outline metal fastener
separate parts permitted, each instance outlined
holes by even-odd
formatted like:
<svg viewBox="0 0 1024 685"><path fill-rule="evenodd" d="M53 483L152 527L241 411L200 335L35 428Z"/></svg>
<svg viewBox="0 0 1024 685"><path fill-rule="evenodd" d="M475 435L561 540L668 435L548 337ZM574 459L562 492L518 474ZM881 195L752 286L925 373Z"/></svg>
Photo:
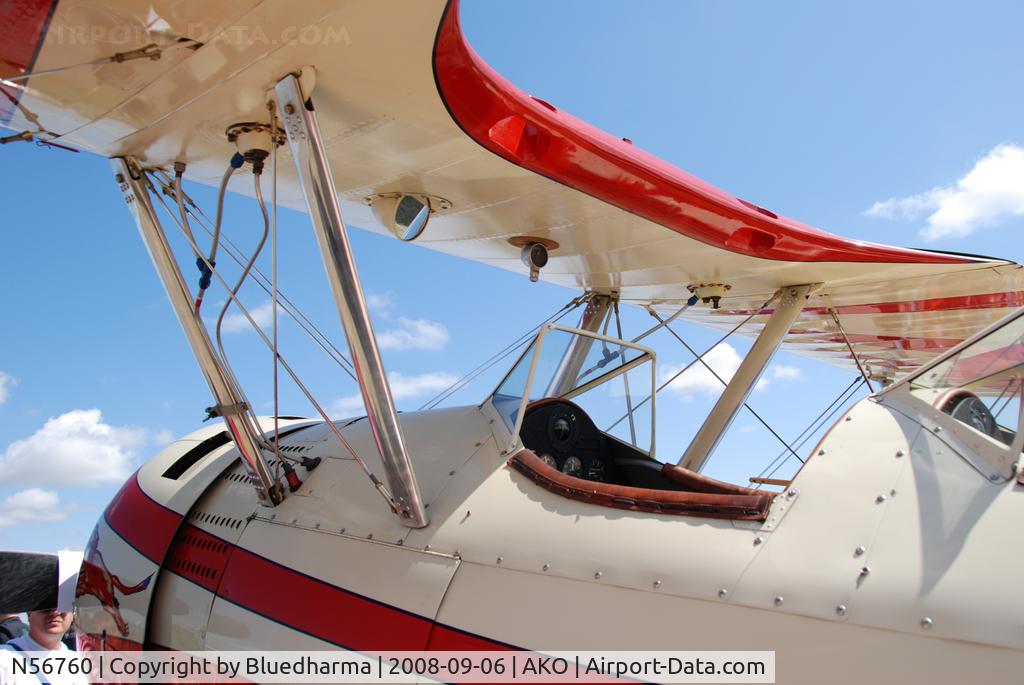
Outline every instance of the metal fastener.
<svg viewBox="0 0 1024 685"><path fill-rule="evenodd" d="M1001 480L1001 476L998 474L992 474L989 476L989 480L993 482L998 482Z"/></svg>
<svg viewBox="0 0 1024 685"><path fill-rule="evenodd" d="M503 558L502 556L498 556L496 560L496 563L500 565L501 564L503 563Z"/></svg>
<svg viewBox="0 0 1024 685"><path fill-rule="evenodd" d="M596 579L600 579L602 576L602 572L600 571L596 571L594 574L594 578Z"/></svg>
<svg viewBox="0 0 1024 685"><path fill-rule="evenodd" d="M937 433L941 432L942 429L941 426L936 426L933 428L933 432Z"/></svg>
<svg viewBox="0 0 1024 685"><path fill-rule="evenodd" d="M344 528L340 528L339 533L341 534L345 534L346 530L346 528L342 527Z"/></svg>
<svg viewBox="0 0 1024 685"><path fill-rule="evenodd" d="M753 543L755 546L763 543L763 538L759 536L754 538Z"/></svg>
<svg viewBox="0 0 1024 685"><path fill-rule="evenodd" d="M799 494L799 490L795 488L791 488L787 493L787 496L790 498L794 497Z"/></svg>
<svg viewBox="0 0 1024 685"><path fill-rule="evenodd" d="M454 556L461 559L461 551L457 549L454 553Z"/></svg>
<svg viewBox="0 0 1024 685"><path fill-rule="evenodd" d="M864 546L860 546L856 547L854 552L855 556L859 557L865 553L866 549Z"/></svg>
<svg viewBox="0 0 1024 685"><path fill-rule="evenodd" d="M718 597L723 599L727 597L728 595L728 590L724 588L722 588L718 590Z"/></svg>
<svg viewBox="0 0 1024 685"><path fill-rule="evenodd" d="M653 587L656 588L660 588L663 582L659 579L653 582Z"/></svg>
<svg viewBox="0 0 1024 685"><path fill-rule="evenodd" d="M886 501L887 497L885 494L881 494L876 497L876 503L882 503Z"/></svg>
<svg viewBox="0 0 1024 685"><path fill-rule="evenodd" d="M905 456L905 454L904 450L900 449L899 451L898 449L895 456L898 458Z"/></svg>
<svg viewBox="0 0 1024 685"><path fill-rule="evenodd" d="M869 575L871 571L869 566L863 566L860 570L860 576L863 577Z"/></svg>
<svg viewBox="0 0 1024 685"><path fill-rule="evenodd" d="M775 606L781 606L784 602L784 598L781 596L777 596L774 598L774 602Z"/></svg>
<svg viewBox="0 0 1024 685"><path fill-rule="evenodd" d="M368 541L369 540L372 540L374 536L373 533L369 533L367 536Z"/></svg>
<svg viewBox="0 0 1024 685"><path fill-rule="evenodd" d="M546 563L542 566L542 571L546 572L549 571L550 567L550 565Z"/></svg>
<svg viewBox="0 0 1024 685"><path fill-rule="evenodd" d="M429 551L431 550L431 546L430 544L426 544L423 549L425 550L423 551Z"/></svg>
<svg viewBox="0 0 1024 685"><path fill-rule="evenodd" d="M823 448L818 450L818 455L824 455L826 454L826 450Z"/></svg>
<svg viewBox="0 0 1024 685"><path fill-rule="evenodd" d="M929 617L923 617L920 622L921 628L927 630L933 627L933 620Z"/></svg>
<svg viewBox="0 0 1024 685"><path fill-rule="evenodd" d="M845 616L847 613L847 606L840 604L835 609L837 615L841 616Z"/></svg>
<svg viewBox="0 0 1024 685"><path fill-rule="evenodd" d="M289 103L287 103L284 108L285 113L288 115L294 114L295 110L295 108L293 104Z"/></svg>
<svg viewBox="0 0 1024 685"><path fill-rule="evenodd" d="M851 421L853 417L851 416L847 416L846 418L845 416L845 421L849 422L850 421Z"/></svg>
<svg viewBox="0 0 1024 685"><path fill-rule="evenodd" d="M123 183L125 180L124 174L118 173L115 175L115 179L118 184Z"/></svg>

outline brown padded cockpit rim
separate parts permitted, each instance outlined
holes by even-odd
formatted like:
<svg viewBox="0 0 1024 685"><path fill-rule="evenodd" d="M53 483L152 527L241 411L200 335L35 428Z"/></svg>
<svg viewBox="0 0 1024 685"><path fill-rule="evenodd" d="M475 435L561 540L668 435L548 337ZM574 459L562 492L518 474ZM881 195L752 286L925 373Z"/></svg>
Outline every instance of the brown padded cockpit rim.
<svg viewBox="0 0 1024 685"><path fill-rule="evenodd" d="M690 492L642 488L597 482L566 475L548 465L530 450L524 448L510 458L507 464L544 489L570 499L613 508L664 514L738 520L765 521L773 495L723 483L688 472L694 484L709 488L722 487L719 491ZM677 482L683 482L676 477L668 476Z"/></svg>

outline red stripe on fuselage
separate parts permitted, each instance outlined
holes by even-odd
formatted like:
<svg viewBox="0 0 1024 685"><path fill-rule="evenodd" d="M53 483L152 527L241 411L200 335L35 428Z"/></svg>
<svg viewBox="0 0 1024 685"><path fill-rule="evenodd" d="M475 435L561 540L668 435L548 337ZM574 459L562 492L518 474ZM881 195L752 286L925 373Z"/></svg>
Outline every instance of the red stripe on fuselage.
<svg viewBox="0 0 1024 685"><path fill-rule="evenodd" d="M512 163L711 246L759 258L799 262L863 262L957 264L984 263L984 259L863 243L836 236L753 206L637 148L522 92L484 63L466 42L458 16L458 0L452 0L446 9L436 37L434 49L434 74L439 95L456 124L481 146Z"/></svg>
<svg viewBox="0 0 1024 685"><path fill-rule="evenodd" d="M133 474L116 495L106 509L104 516L109 526L138 551L157 565L161 564L182 520L181 515L161 505L145 494L138 483L137 474Z"/></svg>
<svg viewBox="0 0 1024 685"><path fill-rule="evenodd" d="M4 27L0 33L0 78L8 78L20 75L32 69L58 0L20 0L16 1L0 2L0 26ZM0 124L7 124L13 115L22 92L21 89L0 85L0 89L4 97L0 97Z"/></svg>
<svg viewBox="0 0 1024 685"><path fill-rule="evenodd" d="M432 624L431 620L370 599L276 563L242 548L235 547L221 582L219 596L244 608L323 640L358 651L420 650L426 647Z"/></svg>
<svg viewBox="0 0 1024 685"><path fill-rule="evenodd" d="M348 649L363 651L442 649L489 650L514 648L508 645L453 628L358 594L282 565L186 523L179 534L188 547L176 545L161 572L172 572L245 609L301 632ZM157 564L162 564L182 518L143 493L134 475L125 485L108 507L106 517L108 524L128 543ZM210 576L202 567L215 567L215 560L227 557L227 566Z"/></svg>

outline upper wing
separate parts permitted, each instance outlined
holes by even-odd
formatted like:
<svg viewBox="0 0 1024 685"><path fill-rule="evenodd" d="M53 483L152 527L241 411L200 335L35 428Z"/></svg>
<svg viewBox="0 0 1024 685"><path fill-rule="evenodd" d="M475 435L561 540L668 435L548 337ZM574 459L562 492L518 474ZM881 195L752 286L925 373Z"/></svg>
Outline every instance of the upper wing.
<svg viewBox="0 0 1024 685"><path fill-rule="evenodd" d="M719 282L731 286L719 310L692 308L686 315L711 326L728 327L754 314L742 331L754 335L770 312L757 310L779 286L822 283L786 341L791 350L852 365L845 341L829 310L834 308L862 363L901 371L921 364L1024 302L1024 272L1012 262L870 244L832 236L736 198L515 88L485 65L466 43L459 24L457 2L426 0L400 5L364 0L353 2L153 2L141 6L129 0L108 3L102 11L87 2L26 0L43 21L24 20L0 49L7 74L79 63L152 42L165 43L181 37L203 41L202 49L169 52L163 58L81 68L29 80L27 90L3 88L18 103L7 108L8 126L20 130L38 126L60 134L60 141L110 156L132 154L153 166L188 162L187 178L215 185L234 149L223 132L238 121L267 121L267 93L282 75L312 64L318 69L314 98L347 222L380 231L364 199L377 193L404 191L444 198L452 206L437 211L417 244L515 271L524 271L512 239L532 235L558 244L540 278L569 287L619 292L623 300L671 312L690 296L687 286ZM306 208L283 148L278 197L286 207ZM239 182L237 192L252 192Z"/></svg>

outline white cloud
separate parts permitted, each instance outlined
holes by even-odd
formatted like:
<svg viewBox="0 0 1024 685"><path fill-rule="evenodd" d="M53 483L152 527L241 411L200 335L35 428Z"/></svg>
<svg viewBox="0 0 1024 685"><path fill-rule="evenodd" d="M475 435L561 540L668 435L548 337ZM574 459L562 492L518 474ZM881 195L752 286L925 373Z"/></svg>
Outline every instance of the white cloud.
<svg viewBox="0 0 1024 685"><path fill-rule="evenodd" d="M682 396L689 396L702 393L711 396L718 396L725 386L703 365L698 362L669 384L666 389ZM704 355L704 360L724 382L730 381L743 360L736 349L727 343L721 343ZM764 390L770 384L777 381L793 381L801 378L801 371L797 367L780 364L768 368L762 375L755 386L755 390ZM680 364L662 371L659 383L663 383L686 365Z"/></svg>
<svg viewBox="0 0 1024 685"><path fill-rule="evenodd" d="M163 446L173 442L175 438L173 433L165 428L157 431L153 437L153 442L159 445Z"/></svg>
<svg viewBox="0 0 1024 685"><path fill-rule="evenodd" d="M11 388L17 384L17 380L12 376L4 372L0 371L0 405L4 404L10 395Z"/></svg>
<svg viewBox="0 0 1024 685"><path fill-rule="evenodd" d="M139 450L149 439L149 431L143 428L127 426L118 427L105 424L99 409L71 411L46 421L43 427L27 438L11 443L0 457L0 471L7 483L90 486L105 482L119 482L125 480L131 471L132 462Z"/></svg>
<svg viewBox="0 0 1024 685"><path fill-rule="evenodd" d="M801 370L797 367L780 364L779 365L771 366L762 374L755 386L754 391L763 391L771 384L777 381L794 381L799 380L802 376Z"/></svg>
<svg viewBox="0 0 1024 685"><path fill-rule="evenodd" d="M415 375L405 375L398 372L389 372L388 379L395 403L405 400L423 396L429 393L435 393L445 389L457 381L457 377L451 374L442 372L434 372ZM329 412L332 416L350 416L364 411L364 405L360 393L341 398L333 403Z"/></svg>
<svg viewBox="0 0 1024 685"><path fill-rule="evenodd" d="M64 519L66 515L60 508L59 498L56 492L37 488L32 488L9 495L0 505L0 528L22 522L56 522Z"/></svg>
<svg viewBox="0 0 1024 685"><path fill-rule="evenodd" d="M249 320L233 305L222 324L222 333L235 333L252 330ZM262 328L271 327L273 315L273 303L269 299L248 310L253 320ZM215 326L216 318L209 321L211 326Z"/></svg>
<svg viewBox="0 0 1024 685"><path fill-rule="evenodd" d="M375 310L379 313L391 310L396 307L396 302L390 293L367 293L366 300L368 308Z"/></svg>
<svg viewBox="0 0 1024 685"><path fill-rule="evenodd" d="M408 350L412 349L431 350L441 350L449 340L449 334L447 329L443 324L423 319L411 319L404 317L399 317L394 321L397 325L377 335L377 341L382 350Z"/></svg>
<svg viewBox="0 0 1024 685"><path fill-rule="evenodd" d="M668 385L666 389L680 395L691 395L701 393L709 395L718 395L725 386L702 364L697 362ZM742 360L735 348L727 343L720 343L703 356L704 361L726 382L730 380L739 366ZM664 369L661 374L663 382L683 368L686 364L681 364Z"/></svg>
<svg viewBox="0 0 1024 685"><path fill-rule="evenodd" d="M919 234L929 240L964 237L984 227L998 224L1005 217L1024 216L1024 148L1008 144L1002 144L995 147L968 172L950 186L934 188L916 195L877 202L866 211L866 215L898 220L911 221L927 214L926 225Z"/></svg>
<svg viewBox="0 0 1024 685"><path fill-rule="evenodd" d="M770 372L773 378L777 380L796 380L802 377L802 371L797 367L786 365L777 365L770 368Z"/></svg>

